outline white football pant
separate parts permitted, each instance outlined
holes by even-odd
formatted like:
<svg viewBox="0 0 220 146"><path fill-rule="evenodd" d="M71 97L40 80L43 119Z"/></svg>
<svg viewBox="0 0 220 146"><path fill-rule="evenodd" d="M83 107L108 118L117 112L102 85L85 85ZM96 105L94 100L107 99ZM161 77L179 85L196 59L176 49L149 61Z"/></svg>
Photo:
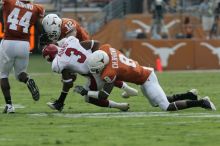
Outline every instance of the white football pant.
<svg viewBox="0 0 220 146"><path fill-rule="evenodd" d="M29 58L29 49L30 45L29 42L25 41L9 40L3 40L1 41L0 50L0 78L8 78L10 71L11 71L13 67L14 69L16 79L21 72L26 72L28 64Z"/></svg>
<svg viewBox="0 0 220 146"><path fill-rule="evenodd" d="M170 103L169 102L167 99L167 97L160 85L157 78L157 77L153 70L146 82L142 85L141 84L141 88L142 92L147 99L148 99L152 106L159 106L162 110L166 111Z"/></svg>

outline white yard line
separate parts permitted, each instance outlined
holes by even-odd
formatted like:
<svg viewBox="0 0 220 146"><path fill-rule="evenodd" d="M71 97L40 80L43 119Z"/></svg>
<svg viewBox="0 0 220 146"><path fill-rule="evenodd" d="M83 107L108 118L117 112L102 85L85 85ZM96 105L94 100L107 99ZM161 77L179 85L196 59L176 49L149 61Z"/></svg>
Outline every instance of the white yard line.
<svg viewBox="0 0 220 146"><path fill-rule="evenodd" d="M121 112L117 113L77 113L73 114L67 113L68 114L62 113L55 113L47 114L49 113L44 113L28 114L31 116L41 116L46 117L50 115L59 117L70 118L122 118L139 117L175 117L180 118L184 117L193 118L220 118L220 114L206 113L177 113L159 112Z"/></svg>
<svg viewBox="0 0 220 146"><path fill-rule="evenodd" d="M26 107L20 104L14 104L12 105L16 108L21 108L19 109L24 108ZM1 105L0 108L1 109L5 108L5 105Z"/></svg>

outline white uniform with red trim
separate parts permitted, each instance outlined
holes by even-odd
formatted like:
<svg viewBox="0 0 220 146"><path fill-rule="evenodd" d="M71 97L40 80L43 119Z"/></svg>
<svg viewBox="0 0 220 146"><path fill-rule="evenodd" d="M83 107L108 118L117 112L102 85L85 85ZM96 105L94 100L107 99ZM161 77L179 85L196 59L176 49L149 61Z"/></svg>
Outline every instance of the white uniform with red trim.
<svg viewBox="0 0 220 146"><path fill-rule="evenodd" d="M72 36L71 36L69 37L68 37L60 47L61 47L58 51L58 53L54 59L52 63L52 69L54 72L61 73L63 69L68 69L76 73L78 73L84 75L88 75L89 71L87 64L86 65L85 60L88 58L86 57L92 53L91 50L87 50L82 47L78 39Z"/></svg>
<svg viewBox="0 0 220 146"><path fill-rule="evenodd" d="M54 59L52 63L52 70L57 73L61 73L63 69L68 69L75 73L78 73L85 76L88 79L87 82L84 87L88 90L92 90L94 91L101 90L104 84L104 81L101 80L100 75L89 75L89 70L87 65L85 62L86 58L93 52L90 50L85 50L80 44L79 40L76 38L72 36L70 36L63 42L58 51L58 53Z"/></svg>

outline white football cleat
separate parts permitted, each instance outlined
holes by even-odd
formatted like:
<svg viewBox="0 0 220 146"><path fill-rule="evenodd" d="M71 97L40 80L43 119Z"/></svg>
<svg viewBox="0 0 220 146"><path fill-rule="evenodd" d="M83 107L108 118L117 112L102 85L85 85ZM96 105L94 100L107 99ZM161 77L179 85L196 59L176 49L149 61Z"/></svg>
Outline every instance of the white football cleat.
<svg viewBox="0 0 220 146"><path fill-rule="evenodd" d="M212 110L215 111L216 109L215 104L214 106L213 101L212 103L210 99L207 95L205 98L204 96L201 100L205 101L204 102L202 107L206 109Z"/></svg>
<svg viewBox="0 0 220 146"><path fill-rule="evenodd" d="M118 109L120 109L120 110L125 112L128 111L129 107L130 108L128 103L119 103Z"/></svg>
<svg viewBox="0 0 220 146"><path fill-rule="evenodd" d="M6 114L15 113L15 108L10 104L6 104L5 109L4 108L3 113L8 113Z"/></svg>
<svg viewBox="0 0 220 146"><path fill-rule="evenodd" d="M124 91L121 96L124 98L129 98L131 96L137 96L138 94L138 90L135 89L129 86L125 86L123 89Z"/></svg>
<svg viewBox="0 0 220 146"><path fill-rule="evenodd" d="M124 98L129 98L130 96L126 93L128 92L124 92L120 95Z"/></svg>

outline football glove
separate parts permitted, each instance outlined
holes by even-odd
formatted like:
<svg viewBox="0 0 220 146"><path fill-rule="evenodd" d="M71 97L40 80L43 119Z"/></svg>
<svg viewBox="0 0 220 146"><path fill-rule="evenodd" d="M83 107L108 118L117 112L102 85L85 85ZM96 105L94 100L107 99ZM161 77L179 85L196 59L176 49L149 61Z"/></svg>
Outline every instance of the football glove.
<svg viewBox="0 0 220 146"><path fill-rule="evenodd" d="M75 85L74 92L76 92L82 95L83 96L87 95L88 93L88 91L82 86L77 85L76 87Z"/></svg>

